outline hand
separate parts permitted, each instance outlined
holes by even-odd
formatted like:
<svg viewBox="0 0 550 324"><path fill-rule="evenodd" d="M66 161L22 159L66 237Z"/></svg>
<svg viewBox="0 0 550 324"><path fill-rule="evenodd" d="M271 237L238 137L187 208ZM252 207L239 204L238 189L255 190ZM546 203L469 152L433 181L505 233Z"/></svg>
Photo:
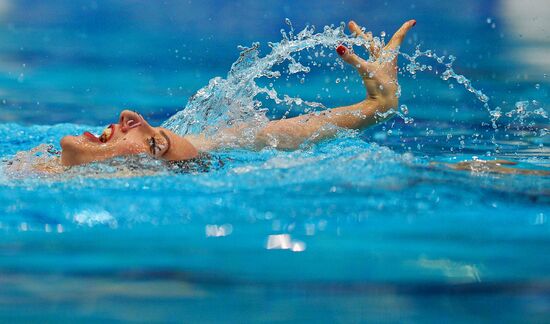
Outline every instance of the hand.
<svg viewBox="0 0 550 324"><path fill-rule="evenodd" d="M343 45L338 46L336 50L343 60L356 68L363 80L367 93L367 98L376 100L381 102L382 106L387 109L396 107L398 102L397 61L398 51L400 46L408 31L417 24L415 20L409 20L400 27L387 44L383 47L378 40L374 39L371 32L364 33L358 25L353 21L349 22L348 27L353 34L357 37L361 37L367 41L366 49L371 57L368 61L360 57L351 50Z"/></svg>

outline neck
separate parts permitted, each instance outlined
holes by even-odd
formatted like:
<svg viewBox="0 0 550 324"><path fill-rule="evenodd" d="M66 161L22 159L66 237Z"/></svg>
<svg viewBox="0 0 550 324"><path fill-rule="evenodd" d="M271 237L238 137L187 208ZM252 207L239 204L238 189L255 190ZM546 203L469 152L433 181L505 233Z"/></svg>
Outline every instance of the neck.
<svg viewBox="0 0 550 324"><path fill-rule="evenodd" d="M186 138L179 136L172 136L170 146L171 144L169 151L162 157L165 159L171 161L175 161L192 159L198 157L199 153L199 149L192 142Z"/></svg>

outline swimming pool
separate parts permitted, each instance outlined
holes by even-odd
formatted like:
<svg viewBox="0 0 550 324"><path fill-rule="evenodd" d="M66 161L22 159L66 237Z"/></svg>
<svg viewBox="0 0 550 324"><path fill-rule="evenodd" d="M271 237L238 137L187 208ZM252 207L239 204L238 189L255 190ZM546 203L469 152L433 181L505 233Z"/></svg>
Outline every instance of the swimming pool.
<svg viewBox="0 0 550 324"><path fill-rule="evenodd" d="M89 125L110 124L121 106L131 106L159 124L178 110L186 99L215 76L225 76L239 52L234 45L261 41L264 56L269 50L265 42L282 40L278 29L285 28L284 17L289 17L298 31L308 22L322 27L369 9L372 17L373 29L395 28L402 19L413 16L420 22L404 52L413 53L415 44L459 57L454 66L490 97L491 110L501 107L498 132L492 128L490 115L478 99L455 82L444 82L434 71L402 76L402 104L406 104L411 124L398 117L358 134L349 134L293 152L232 150L214 153L224 163L204 172L174 174L141 161L132 161L130 169L113 162L74 169L67 177L2 176L0 191L0 319L25 321L114 320L144 322L253 321L385 322L546 321L550 308L549 250L550 177L455 171L433 162L457 162L469 159L512 159L522 168L549 168L548 118L533 112L547 107L548 80L540 54L549 48L548 39L521 38L521 11L507 1L435 5L422 2L388 13L401 3L364 8L364 4L330 5L339 15L315 8L306 18L303 5L288 3L281 7L244 1L229 5L218 2L188 5L177 2L129 9L115 3L70 4L42 8L45 22L25 21L33 16L24 9L37 3L29 0L20 5L12 4L0 48L3 97L0 130L3 157L8 160L17 152L45 143L56 146L62 135L103 128ZM322 66L312 70L303 84L292 76L276 86L281 92L333 106L348 103L362 95L356 80L341 81L351 72ZM224 28L196 23L203 13ZM251 21L258 14L273 25L259 27ZM286 110L274 105L269 115L282 115ZM68 19L63 23L54 13L61 8ZM176 18L173 12L189 12L185 17ZM464 12L464 16L452 16L450 12ZM129 22L119 22L121 13Z"/></svg>

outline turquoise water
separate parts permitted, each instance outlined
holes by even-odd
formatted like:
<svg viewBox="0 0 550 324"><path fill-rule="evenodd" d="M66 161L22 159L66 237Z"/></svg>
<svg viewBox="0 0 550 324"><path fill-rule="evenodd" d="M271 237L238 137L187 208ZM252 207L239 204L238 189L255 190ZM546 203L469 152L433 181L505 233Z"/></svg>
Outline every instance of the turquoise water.
<svg viewBox="0 0 550 324"><path fill-rule="evenodd" d="M183 107L187 99L216 75L225 78L240 53L236 46L260 42L261 58L270 52L267 42L280 42L286 16L298 32L307 24L325 26L369 10L374 17L356 17L369 21L376 32L394 30L402 19L417 18L418 24L402 52L412 54L416 45L458 58L453 67L489 97L489 110L502 112L495 131L488 108L460 84L440 79L445 67L427 59L433 70L401 75L402 97L410 123L398 117L376 127L290 152L267 149L257 152L233 149L213 153L223 164L214 164L209 172L174 173L148 159L117 160L73 169L64 176L2 173L0 180L0 321L28 321L242 322L252 321L383 322L546 322L550 311L550 224L550 177L456 171L431 162L455 162L474 159L508 159L519 163L517 168L542 169L549 167L548 81L544 55L550 44L540 19L532 19L533 34L523 32L521 11L504 1L470 2L463 4L393 3L368 7L356 2L342 6L326 3L325 11L294 4L280 6L240 2L230 5L215 1L189 5L170 1L162 5L123 6L116 3L63 2L40 7L40 19L29 9L39 3L27 1L12 5L3 19L0 44L2 170L17 152L45 143L57 148L61 136L99 130L116 119L120 108L134 108L158 125ZM321 64L305 75L284 74L278 80L257 80L261 87L273 82L278 93L334 106L352 103L364 94L351 69L325 65L338 61L329 48L316 47L307 53ZM270 119L282 116L289 107L259 95ZM288 115L298 114L304 107L292 107ZM460 9L464 16L450 15ZM202 24L200 18L217 24ZM286 63L274 70L285 71Z"/></svg>

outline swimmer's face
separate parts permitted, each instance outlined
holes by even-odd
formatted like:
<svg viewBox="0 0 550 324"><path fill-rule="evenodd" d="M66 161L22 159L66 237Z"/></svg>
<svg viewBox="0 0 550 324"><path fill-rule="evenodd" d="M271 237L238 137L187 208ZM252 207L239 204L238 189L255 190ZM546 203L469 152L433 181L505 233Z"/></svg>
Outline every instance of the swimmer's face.
<svg viewBox="0 0 550 324"><path fill-rule="evenodd" d="M169 160L183 160L195 157L198 153L185 139L164 128L150 126L141 115L125 109L120 115L118 123L109 125L98 138L88 131L79 136L66 136L61 139L61 161L63 165L69 166L104 160L118 156L141 154L145 153L153 157Z"/></svg>

